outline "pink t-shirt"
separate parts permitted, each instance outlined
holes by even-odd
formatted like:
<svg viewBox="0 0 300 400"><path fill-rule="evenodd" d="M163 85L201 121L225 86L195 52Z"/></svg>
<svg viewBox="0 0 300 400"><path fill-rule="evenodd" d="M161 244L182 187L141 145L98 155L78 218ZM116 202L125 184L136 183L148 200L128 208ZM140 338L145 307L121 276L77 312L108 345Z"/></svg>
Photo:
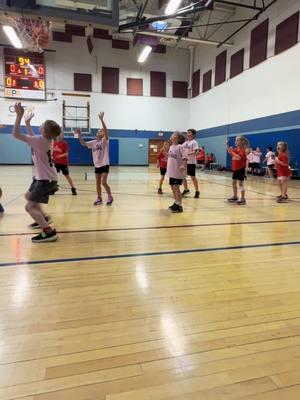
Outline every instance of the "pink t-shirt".
<svg viewBox="0 0 300 400"><path fill-rule="evenodd" d="M192 155L188 155L188 153L197 151L199 147L197 141L193 139L194 140L188 141L186 141L183 145L184 148L186 152L187 158L187 164L196 164L197 162L196 158L197 156L196 154Z"/></svg>
<svg viewBox="0 0 300 400"><path fill-rule="evenodd" d="M87 142L86 143L88 148L92 149L93 160L95 168L99 168L104 166L109 165L109 142L110 141L105 138L100 139L102 140L96 141L98 140L94 140Z"/></svg>
<svg viewBox="0 0 300 400"><path fill-rule="evenodd" d="M27 144L33 149L32 155L32 159L34 164L34 179L38 180L42 180L57 181L57 174L53 163L51 157L51 141L40 135L36 136L25 135Z"/></svg>
<svg viewBox="0 0 300 400"><path fill-rule="evenodd" d="M186 171L187 170L179 168L184 164L184 160L186 160L187 159L186 152L183 146L185 145L174 145L174 144L170 146L168 156L167 171L167 175L171 178L180 179L184 179L186 176Z"/></svg>

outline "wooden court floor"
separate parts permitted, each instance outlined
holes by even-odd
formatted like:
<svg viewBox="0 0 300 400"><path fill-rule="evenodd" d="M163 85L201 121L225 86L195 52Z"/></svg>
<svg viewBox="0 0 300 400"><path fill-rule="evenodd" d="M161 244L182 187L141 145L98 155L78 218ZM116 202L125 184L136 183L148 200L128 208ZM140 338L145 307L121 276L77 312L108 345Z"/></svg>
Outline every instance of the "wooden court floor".
<svg viewBox="0 0 300 400"><path fill-rule="evenodd" d="M31 182L31 167L0 167L0 184L4 192L2 200L7 212L0 220L0 400L196 400L300 400L300 183L291 180L289 204L278 204L273 200L278 191L275 182L257 178L248 179L248 203L244 208L227 204L225 200L231 193L230 176L208 173L200 173L201 199L185 198L183 214L171 214L167 209L172 202L167 184L163 197L156 194L158 173L155 168L137 167L111 168L110 182L115 198L113 206L91 206L95 197L93 176L84 181L84 173L93 170L87 167L70 168L79 193L77 197L71 196L64 181L60 176L61 190L52 198L48 208L60 236L58 243L31 244L30 219L25 215L23 193Z"/></svg>

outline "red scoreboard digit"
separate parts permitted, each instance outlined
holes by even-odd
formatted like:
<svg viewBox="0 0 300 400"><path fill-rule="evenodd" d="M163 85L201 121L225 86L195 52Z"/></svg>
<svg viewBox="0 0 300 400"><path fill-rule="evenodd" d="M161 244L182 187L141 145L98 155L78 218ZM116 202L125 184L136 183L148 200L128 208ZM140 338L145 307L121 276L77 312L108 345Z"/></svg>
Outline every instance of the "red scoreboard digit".
<svg viewBox="0 0 300 400"><path fill-rule="evenodd" d="M5 48L4 51L5 73L5 97L13 98L45 100L46 95L45 88L45 68L43 54L35 53L25 53L15 49Z"/></svg>

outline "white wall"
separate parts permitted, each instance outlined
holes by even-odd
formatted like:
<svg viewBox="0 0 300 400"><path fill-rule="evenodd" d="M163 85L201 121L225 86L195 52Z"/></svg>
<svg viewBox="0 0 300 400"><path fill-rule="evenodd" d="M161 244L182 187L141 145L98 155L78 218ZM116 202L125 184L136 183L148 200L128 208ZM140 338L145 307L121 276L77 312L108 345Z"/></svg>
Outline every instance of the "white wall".
<svg viewBox="0 0 300 400"><path fill-rule="evenodd" d="M46 72L46 85L49 99L57 98L57 101L41 102L24 101L25 105L34 107L36 116L35 124L39 124L48 117L61 122L62 116L62 100L65 99L67 104L83 104L89 99L62 96L63 92L73 92L73 73L88 73L92 74L93 91L90 98L91 110L91 126L94 128L98 127L97 113L101 110L106 111L106 120L111 129L166 130L186 129L189 103L184 99L172 99L172 80L188 80L189 72L189 51L182 49L177 50L168 48L166 54L157 54L153 53L145 64L141 65L137 63L137 55L140 50L137 46L128 50L111 49L111 41L97 39L93 39L94 47L93 55L89 55L86 44L86 38L77 37L73 36L73 43L53 42L51 47L57 51L53 53L45 52ZM101 94L101 74L102 66L115 67L120 69L119 87L120 95ZM150 70L167 72L167 98L150 97ZM144 97L127 96L127 77L143 78L144 86ZM0 98L0 124L13 124L14 115L7 110L15 101ZM0 89L3 94L4 73L3 50L0 47L0 73L3 78ZM5 38L0 36L1 43L5 42Z"/></svg>
<svg viewBox="0 0 300 400"><path fill-rule="evenodd" d="M299 9L300 5L300 0L284 0L276 3L234 38L234 46L227 49L226 82L204 93L190 101L190 109L189 126L195 126L199 130L232 123L300 109L299 95L300 81L300 43L279 55L274 56L276 26ZM249 69L250 42L251 30L267 18L269 18L268 59L254 68ZM202 46L197 48L194 67L194 71L200 68L201 72L201 87L203 74L211 68L213 72L212 83L214 87L215 57L225 49L209 48ZM245 49L245 57L244 72L233 79L229 79L231 55L243 48ZM243 18L243 10L235 18Z"/></svg>

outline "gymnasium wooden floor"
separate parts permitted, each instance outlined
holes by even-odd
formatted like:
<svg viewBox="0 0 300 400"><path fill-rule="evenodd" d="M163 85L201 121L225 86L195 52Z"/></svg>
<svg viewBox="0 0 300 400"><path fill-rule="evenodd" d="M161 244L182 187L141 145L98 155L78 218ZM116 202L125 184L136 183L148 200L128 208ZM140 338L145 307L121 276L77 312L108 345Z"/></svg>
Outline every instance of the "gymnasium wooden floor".
<svg viewBox="0 0 300 400"><path fill-rule="evenodd" d="M110 181L116 199L113 206L93 207L94 180L84 180L84 173L92 168L70 168L80 195L73 198L65 188L52 198L48 209L60 234L59 242L38 245L30 243L29 218L25 215L23 195L31 180L31 167L0 167L0 178L6 212L0 221L0 399L45 400L273 400L300 400L300 183L292 180L289 194L292 199L288 204L277 204L273 199L278 192L275 183L258 178L248 179L248 206L228 205L224 199L231 194L231 177L209 173L200 173L201 197L198 201L191 197L184 200L184 214L170 214L167 208L172 202L166 184L166 195L157 197L157 170L140 167L111 168ZM66 187L64 180L60 177L61 186Z"/></svg>

